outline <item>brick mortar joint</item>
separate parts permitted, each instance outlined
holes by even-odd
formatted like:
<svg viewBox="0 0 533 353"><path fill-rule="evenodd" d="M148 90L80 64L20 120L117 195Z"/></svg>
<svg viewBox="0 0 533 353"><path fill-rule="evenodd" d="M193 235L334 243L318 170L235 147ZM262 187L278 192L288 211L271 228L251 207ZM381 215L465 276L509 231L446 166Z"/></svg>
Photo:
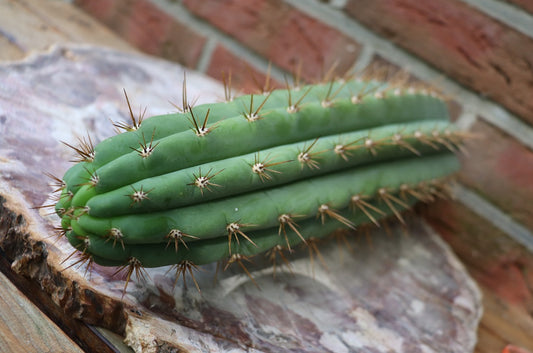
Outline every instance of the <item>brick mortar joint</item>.
<svg viewBox="0 0 533 353"><path fill-rule="evenodd" d="M224 33L207 21L193 14L183 5L181 0L179 3L171 3L167 0L147 0L158 8L166 12L173 18L189 28L207 37L209 45L209 40L213 46L213 50L217 45L223 45L228 50L237 56L247 61L253 67L266 74L269 64L269 59L254 52L249 48L230 36ZM288 72L280 68L276 65L272 64L271 71L271 76L275 79L282 82L285 76L290 76ZM204 47L201 59L198 65L199 69L206 69L210 61L206 60L211 59L212 49Z"/></svg>
<svg viewBox="0 0 533 353"><path fill-rule="evenodd" d="M533 253L533 232L513 219L503 211L488 201L471 189L457 182L453 187L452 191L456 201L460 202L466 207L509 236Z"/></svg>
<svg viewBox="0 0 533 353"><path fill-rule="evenodd" d="M481 97L477 92L467 89L450 77L432 67L426 62L412 55L371 31L341 11L325 4L320 3L316 0L306 2L305 6L297 0L283 0L288 4L308 15L331 26L340 32L345 34L356 40L364 46L371 47L376 54L420 79L426 82L439 82L439 88L447 95L452 97L464 108L468 108L469 112L476 115L510 135L533 151L533 127L528 124L499 104Z"/></svg>

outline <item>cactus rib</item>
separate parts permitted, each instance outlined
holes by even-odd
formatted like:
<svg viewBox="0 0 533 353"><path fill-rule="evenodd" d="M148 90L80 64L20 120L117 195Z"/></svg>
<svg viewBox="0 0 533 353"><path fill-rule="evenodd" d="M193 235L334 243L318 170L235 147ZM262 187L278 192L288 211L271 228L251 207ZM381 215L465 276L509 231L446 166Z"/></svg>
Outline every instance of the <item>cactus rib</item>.
<svg viewBox="0 0 533 353"><path fill-rule="evenodd" d="M430 201L441 195L436 181L442 180L460 168L455 153L461 146L463 136L450 122L445 102L430 94L373 81L347 80L271 91L263 94L235 97L230 101L192 107L184 94L182 107L178 113L144 119L144 113L135 118L128 97L131 124L115 123L116 127L126 131L94 146L90 138L80 140L81 147L73 147L79 155L78 163L66 172L62 180L58 179L56 212L61 218L61 233L83 255L80 261L118 267L126 273L128 283L132 274L143 275L142 268L175 265L179 278L199 265L222 260L240 263L248 257L264 252L275 258L281 249L290 249L298 244L307 244L314 253L319 246L313 239L325 237L338 228L356 228L365 223L379 224L380 219L391 216L403 222L402 212L418 201Z"/></svg>

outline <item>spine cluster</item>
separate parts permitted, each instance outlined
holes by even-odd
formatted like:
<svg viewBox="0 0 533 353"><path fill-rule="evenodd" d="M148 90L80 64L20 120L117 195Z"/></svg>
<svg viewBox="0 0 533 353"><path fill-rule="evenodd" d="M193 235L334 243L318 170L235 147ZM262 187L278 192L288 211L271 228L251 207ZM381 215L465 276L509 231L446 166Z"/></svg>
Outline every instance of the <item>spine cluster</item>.
<svg viewBox="0 0 533 353"><path fill-rule="evenodd" d="M276 90L261 94L241 96L228 101L191 107L185 97L178 113L142 119L131 114L131 124L114 124L123 132L94 146L89 137L80 140L75 165L60 179L56 179L60 196L55 208L61 219L61 232L81 255L81 259L107 266L118 266L130 276L145 267L176 265L178 276L183 276L198 265L224 260L242 265L242 260L260 253L274 254L328 235L338 228L355 228L364 223L379 224L379 220L392 215L403 221L401 212L419 201L429 201L443 194L443 179L457 170L459 165L454 153L460 148L464 135L450 124L446 103L428 90L410 88L373 81L340 80L327 83Z"/></svg>

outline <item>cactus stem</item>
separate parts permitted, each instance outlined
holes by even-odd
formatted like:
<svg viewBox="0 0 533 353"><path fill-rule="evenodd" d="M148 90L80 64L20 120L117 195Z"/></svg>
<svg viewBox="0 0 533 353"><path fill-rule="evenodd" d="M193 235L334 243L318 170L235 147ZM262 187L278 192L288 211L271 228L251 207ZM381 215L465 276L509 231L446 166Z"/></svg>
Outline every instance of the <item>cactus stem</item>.
<svg viewBox="0 0 533 353"><path fill-rule="evenodd" d="M431 138L429 138L426 136L421 132L417 130L418 131L415 131L413 135L416 139L425 144L437 150L439 149L438 145L437 145L433 142Z"/></svg>
<svg viewBox="0 0 533 353"><path fill-rule="evenodd" d="M194 125L194 130L197 136L202 137L206 135L213 130L213 128L209 128L206 126L210 112L210 109L208 109L204 118L204 120L201 126L198 123L194 114L191 106L188 106L188 107L191 117L192 118L188 120Z"/></svg>
<svg viewBox="0 0 533 353"><path fill-rule="evenodd" d="M403 224L405 224L405 223L404 219L400 213L394 205L394 203L395 203L406 209L410 207L404 202L398 198L389 193L386 188L379 188L378 193L379 197L386 203L389 208L394 214L399 221Z"/></svg>
<svg viewBox="0 0 533 353"><path fill-rule="evenodd" d="M68 201L72 200L74 196L74 193L70 190L65 193L59 196L59 200L63 201L65 198L67 202Z"/></svg>
<svg viewBox="0 0 533 353"><path fill-rule="evenodd" d="M346 218L340 215L337 211L332 209L326 204L323 204L318 207L317 218L321 217L320 218L323 225L327 216L340 222L348 227L352 229L356 228L354 223Z"/></svg>
<svg viewBox="0 0 533 353"><path fill-rule="evenodd" d="M394 134L392 138L392 143L396 145L400 146L410 151L416 155L420 157L421 153L407 142L405 141L403 136L401 132L397 132L399 133Z"/></svg>
<svg viewBox="0 0 533 353"><path fill-rule="evenodd" d="M364 139L364 137L355 140L346 144L344 144L340 142L333 148L334 152L346 161L348 161L348 157L352 156L349 152L349 151L358 149L364 146L360 145L355 145L357 144Z"/></svg>
<svg viewBox="0 0 533 353"><path fill-rule="evenodd" d="M142 142L139 142L140 148L138 149L131 147L130 148L137 152L144 159L150 156L156 147L158 146L159 142L157 142L154 146L153 142L155 133L155 127L154 129L150 140L147 144L144 133L143 131L142 136Z"/></svg>
<svg viewBox="0 0 533 353"><path fill-rule="evenodd" d="M113 249L118 241L121 245L123 250L125 250L125 245L123 239L123 234L120 229L116 228L111 228L106 236L108 238L104 241L106 242L112 239L113 241L113 245L112 243Z"/></svg>
<svg viewBox="0 0 533 353"><path fill-rule="evenodd" d="M61 208L57 208L56 211L58 216L63 217L65 215L66 211L66 209L62 207Z"/></svg>
<svg viewBox="0 0 533 353"><path fill-rule="evenodd" d="M335 77L335 71L337 68L339 64L339 60L335 60L330 67L323 75L320 81L323 83L330 81L334 81Z"/></svg>
<svg viewBox="0 0 533 353"><path fill-rule="evenodd" d="M50 201L54 202L54 203L41 205L42 206L36 206L30 208L36 210L45 209L52 209L55 207L55 202L56 203L61 199L61 195L54 195L50 196ZM47 212L47 215L49 215L56 213L53 211L49 214Z"/></svg>
<svg viewBox="0 0 533 353"><path fill-rule="evenodd" d="M367 137L364 141L364 145L367 150L374 156L378 155L377 154L377 152L376 148L379 144L379 142L374 140L369 137Z"/></svg>
<svg viewBox="0 0 533 353"><path fill-rule="evenodd" d="M278 244L268 251L265 254L272 264L273 270L273 275L274 279L276 277L277 263L277 259L278 257L282 260L284 265L286 265L290 272L293 273L292 270L291 266L287 258L282 251L286 250L281 246ZM291 251L290 249L287 250Z"/></svg>
<svg viewBox="0 0 533 353"><path fill-rule="evenodd" d="M60 263L62 265L66 262L71 258L79 254L86 254L85 249L82 251L81 251L77 248L75 248L67 257L63 259ZM71 267L72 266L68 266L68 267L62 269L61 271L63 271Z"/></svg>
<svg viewBox="0 0 533 353"><path fill-rule="evenodd" d="M351 102L351 103L355 104L359 104L361 102L362 98L360 94L356 95L352 95L350 100Z"/></svg>
<svg viewBox="0 0 533 353"><path fill-rule="evenodd" d="M249 73L254 84L257 90L258 94L264 94L268 92L272 91L271 80L271 70L272 64L273 63L269 62L266 73L265 77L265 81L264 84L259 83L259 82L253 72L252 68L249 66L247 66Z"/></svg>
<svg viewBox="0 0 533 353"><path fill-rule="evenodd" d="M149 199L148 194L154 189L151 189L145 192L142 185L139 190L137 190L131 185L133 192L134 193L125 195L131 198L132 202L130 205L131 208L134 204L142 202L142 200L147 199Z"/></svg>
<svg viewBox="0 0 533 353"><path fill-rule="evenodd" d="M230 102L233 101L232 92L232 87L231 80L232 76L230 71L226 77L226 71L222 72L222 78L224 89L224 97L226 102Z"/></svg>
<svg viewBox="0 0 533 353"><path fill-rule="evenodd" d="M74 211L73 207L70 207L66 209L63 208L61 209L62 213L61 212L61 217L66 219L71 220L73 219L73 215Z"/></svg>
<svg viewBox="0 0 533 353"><path fill-rule="evenodd" d="M348 161L348 156L352 155L347 151L347 150L345 145L341 144L337 144L334 148L334 152L346 161Z"/></svg>
<svg viewBox="0 0 533 353"><path fill-rule="evenodd" d="M85 178L87 181L78 185L79 186L87 185L91 187L95 187L98 183L99 181L99 177L96 171L90 171L89 168L88 168L84 166L84 168L87 174L88 174L88 178L87 175Z"/></svg>
<svg viewBox="0 0 533 353"><path fill-rule="evenodd" d="M74 163L83 162L90 162L94 161L95 155L94 144L89 134L87 134L87 138L83 137L77 137L79 147L74 146L63 141L62 142L63 144L72 149L78 154L77 158L69 161Z"/></svg>
<svg viewBox="0 0 533 353"><path fill-rule="evenodd" d="M372 94L374 92L379 88L377 87L376 87L368 89L369 82L366 82L358 94L355 94L351 93L351 96L350 100L352 104L357 104L361 103L364 98L368 95Z"/></svg>
<svg viewBox="0 0 533 353"><path fill-rule="evenodd" d="M313 275L313 279L315 275L314 268L315 255L326 270L328 270L328 267L319 249L318 243L320 239L312 237L313 238L309 238L307 244L309 252L309 256Z"/></svg>
<svg viewBox="0 0 533 353"><path fill-rule="evenodd" d="M82 240L83 241L76 245L74 251L69 254L66 258L62 260L60 264L62 265L72 257L79 254L84 255L84 254L88 254L87 251L90 245L90 241L89 238L85 237L78 236L75 238L82 239ZM66 268L61 271L65 270L70 267L70 266Z"/></svg>
<svg viewBox="0 0 533 353"><path fill-rule="evenodd" d="M81 253L77 250L72 254L68 256L70 257L74 255L79 256L78 260L66 267L60 271L64 271L72 267L76 267L79 268L85 265L86 267L85 266L84 276L91 273L91 271L90 271L94 265L94 260L92 255L88 253Z"/></svg>
<svg viewBox="0 0 533 353"><path fill-rule="evenodd" d="M185 70L183 74L182 89L182 105L181 107L171 102L169 103L172 105L177 109L179 113L186 113L190 111L192 106L194 106L196 100L191 103L188 102L187 93L186 75L186 71Z"/></svg>
<svg viewBox="0 0 533 353"><path fill-rule="evenodd" d="M187 71L184 71L182 85L182 107L181 112L185 113L186 112L190 112L192 107L192 105L188 102L187 95L186 73L186 72Z"/></svg>
<svg viewBox="0 0 533 353"><path fill-rule="evenodd" d="M243 113L243 115L247 121L251 122L259 120L263 118L259 113L267 101L270 97L272 92L270 92L259 106L254 112L253 107L253 99L254 95L252 94L250 97L250 102L249 111L245 113Z"/></svg>
<svg viewBox="0 0 533 353"><path fill-rule="evenodd" d="M173 229L164 237L169 239L165 248L166 250L171 243L172 242L174 242L175 247L175 251L177 254L180 241L186 249L189 249L187 244L186 243L183 238L185 237L193 239L199 239L198 237L187 234L177 229Z"/></svg>
<svg viewBox="0 0 533 353"><path fill-rule="evenodd" d="M190 112L191 108L195 105L198 99L199 98L197 98L191 102L188 102L187 94L186 81L186 74L184 71L184 78L182 84L182 105L181 107L178 105L174 103L169 101L170 104L180 113L186 113Z"/></svg>
<svg viewBox="0 0 533 353"><path fill-rule="evenodd" d="M176 269L176 275L173 287L174 289L180 277L182 277L185 290L187 288L186 275L189 274L195 286L199 293L201 293L200 287L195 278L193 270L200 271L199 267L192 262L187 260L184 260L177 264L172 267Z"/></svg>
<svg viewBox="0 0 533 353"><path fill-rule="evenodd" d="M66 236L67 233L73 229L69 228L71 227L65 228L62 226L54 226L53 229L53 234L49 236L49 238L53 238L52 237L56 239L56 241Z"/></svg>
<svg viewBox="0 0 533 353"><path fill-rule="evenodd" d="M303 243L306 243L306 240L302 235L297 228L298 226L294 220L294 217L298 217L297 215L293 215L284 213L285 214L281 214L278 218L279 223L280 223L278 231L278 235L282 235L281 234L282 231L285 237L288 249L291 250L290 244L286 231L286 226L287 226L296 233Z"/></svg>
<svg viewBox="0 0 533 353"><path fill-rule="evenodd" d="M243 232L241 228L245 227L249 227L253 225L249 224L242 224L237 222L234 222L227 224L226 229L228 233L228 239L229 253L231 254L232 251L231 246L233 236L239 245L239 240L238 236L240 235L256 247L258 247L258 245L250 238Z"/></svg>
<svg viewBox="0 0 533 353"><path fill-rule="evenodd" d="M300 105L302 101L308 94L311 91L312 87L311 85L302 96L294 103L292 101L292 97L291 88L290 88L286 78L285 78L287 89L288 97L288 101L287 112L291 113L295 113L299 111L301 107L300 106Z"/></svg>
<svg viewBox="0 0 533 353"><path fill-rule="evenodd" d="M125 271L125 284L122 293L123 298L125 294L130 281L133 274L139 279L145 282L148 275L147 271L144 268L141 263L138 259L134 257L130 257L125 265L120 266L113 274L112 276L116 276L120 273Z"/></svg>
<svg viewBox="0 0 533 353"><path fill-rule="evenodd" d="M319 137L318 137L307 147L304 146L304 150L299 152L297 159L301 163L302 169L304 165L306 165L311 169L320 169L319 164L319 162L315 159L313 159L315 156L320 154L326 152L326 150L310 153L311 150L319 139Z"/></svg>
<svg viewBox="0 0 533 353"><path fill-rule="evenodd" d="M146 106L142 113L140 112L138 117L136 118L133 113L129 98L127 94L125 88L123 91L125 96L129 111L131 123L131 125L123 122L113 122L113 126L116 128L117 132L120 132L120 130L129 131L133 131L139 129L144 118L144 116L146 112Z"/></svg>
<svg viewBox="0 0 533 353"><path fill-rule="evenodd" d="M324 99L322 99L321 103L322 107L327 108L332 106L334 98L340 93L347 83L345 82L339 86L335 92L332 92L333 85L336 81L332 79L328 88L328 90Z"/></svg>
<svg viewBox="0 0 533 353"><path fill-rule="evenodd" d="M251 260L246 256L239 254L233 254L229 259L226 264L224 268L224 271L232 264L236 262L247 275L251 280L258 289L260 287L259 286L246 267L243 262L244 261L250 262L251 264Z"/></svg>
<svg viewBox="0 0 533 353"><path fill-rule="evenodd" d="M80 206L74 208L74 212L72 215L74 220L79 220L80 217L84 215L89 214L90 210L89 206ZM76 210L80 210L82 211L76 214L75 211L78 211Z"/></svg>
<svg viewBox="0 0 533 353"><path fill-rule="evenodd" d="M440 181L436 180L431 182L429 188L428 192L432 195L438 198L445 199L450 199L452 194L452 193L448 185Z"/></svg>
<svg viewBox="0 0 533 353"><path fill-rule="evenodd" d="M303 61L299 60L295 70L292 71L293 88L295 91L299 91L301 86L301 80L302 62Z"/></svg>
<svg viewBox="0 0 533 353"><path fill-rule="evenodd" d="M442 137L440 132L436 130L433 130L431 134L432 137L436 142L441 144L445 146L449 151L454 152L456 151L456 149L453 144L448 141L446 135L443 136Z"/></svg>
<svg viewBox="0 0 533 353"><path fill-rule="evenodd" d="M267 92L268 92L272 91L271 82L271 75L272 63L270 60L269 62L266 73L265 82L262 89L263 94Z"/></svg>
<svg viewBox="0 0 533 353"><path fill-rule="evenodd" d="M455 151L464 152L463 148L462 143L463 138L458 134L460 133L449 131L451 130L446 129L443 134L444 135L444 139L446 139L452 147L451 151Z"/></svg>
<svg viewBox="0 0 533 353"><path fill-rule="evenodd" d="M203 195L204 189L211 191L210 185L211 186L220 187L221 185L211 182L212 177L213 178L224 170L225 169L222 169L217 172L213 174L212 173L212 169L211 169L204 175L202 175L202 172L200 167L199 166L199 171L198 175L197 175L193 173L194 180L195 181L186 185L192 185L198 187L202 195Z"/></svg>
<svg viewBox="0 0 533 353"><path fill-rule="evenodd" d="M51 192L55 193L60 192L64 189L66 188L66 183L61 179L48 172L44 172L44 175L51 179L53 179L52 180L49 185L50 185L54 188L56 188Z"/></svg>
<svg viewBox="0 0 533 353"><path fill-rule="evenodd" d="M377 221L375 217L370 213L369 209L377 213L381 216L383 216L386 214L382 210L365 201L368 197L363 195L358 194L352 196L350 200L350 207L354 212L356 207L360 210L378 227L380 227L380 225Z"/></svg>
<svg viewBox="0 0 533 353"><path fill-rule="evenodd" d="M258 174L262 182L265 182L265 180L271 180L272 176L268 172L272 173L281 174L281 172L270 168L270 167L290 162L292 161L290 160L272 163L271 160L274 159L270 157L270 153L262 162L259 156L259 152L254 155L254 163L251 167L253 173Z"/></svg>
<svg viewBox="0 0 533 353"><path fill-rule="evenodd" d="M390 87L387 88L382 90L378 90L374 92L373 96L377 99L383 99L387 98L390 94L391 90L394 90Z"/></svg>
<svg viewBox="0 0 533 353"><path fill-rule="evenodd" d="M75 208L71 207L67 209L66 209L63 214L63 217L70 219L73 219Z"/></svg>
<svg viewBox="0 0 533 353"><path fill-rule="evenodd" d="M424 202L428 202L432 201L433 197L434 196L422 190L418 190L406 184L402 184L399 189L401 198L405 200L410 196L414 197L418 200Z"/></svg>

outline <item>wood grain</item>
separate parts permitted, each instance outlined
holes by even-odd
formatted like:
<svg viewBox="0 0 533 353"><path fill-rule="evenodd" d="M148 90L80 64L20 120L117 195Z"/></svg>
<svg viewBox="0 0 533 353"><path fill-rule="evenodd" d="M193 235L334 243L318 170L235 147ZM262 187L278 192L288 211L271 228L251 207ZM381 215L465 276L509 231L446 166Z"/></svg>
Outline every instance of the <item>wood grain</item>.
<svg viewBox="0 0 533 353"><path fill-rule="evenodd" d="M110 353L116 351L98 332L85 324L65 315L65 311L56 305L40 285L14 273L9 267L9 263L0 255L1 269L8 277L0 272L0 352L81 352L81 349L68 336L74 337L89 352ZM134 51L130 46L96 21L76 8L64 1L47 1L0 0L0 62L19 60L34 52L46 49L57 43L99 43L127 51ZM0 176L6 172L4 166L5 160L0 160ZM48 316L61 323L61 328L52 322ZM6 148L4 140L0 139L0 148ZM24 293L17 289L13 283L23 289ZM34 302L36 306L27 298L26 294Z"/></svg>
<svg viewBox="0 0 533 353"><path fill-rule="evenodd" d="M79 353L83 352L69 337L35 306L0 272L0 345L2 353L29 353L60 352Z"/></svg>

